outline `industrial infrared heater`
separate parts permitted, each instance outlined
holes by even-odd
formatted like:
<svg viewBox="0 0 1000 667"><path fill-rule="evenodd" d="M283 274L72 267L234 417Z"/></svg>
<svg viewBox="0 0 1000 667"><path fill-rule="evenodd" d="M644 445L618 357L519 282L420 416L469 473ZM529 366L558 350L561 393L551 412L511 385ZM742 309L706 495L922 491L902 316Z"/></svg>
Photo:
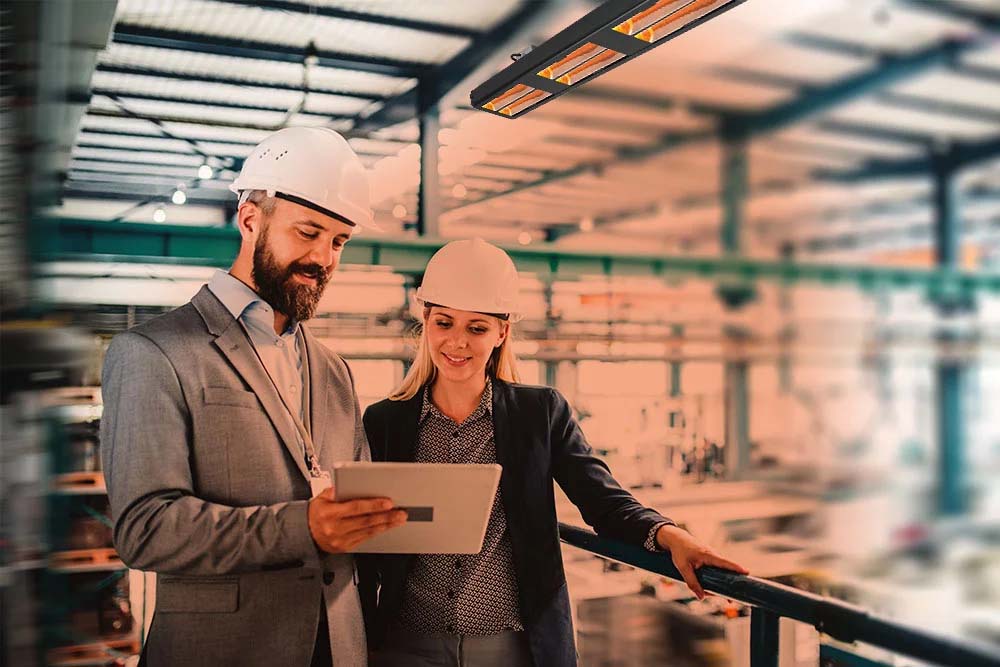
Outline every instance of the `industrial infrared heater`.
<svg viewBox="0 0 1000 667"><path fill-rule="evenodd" d="M746 0L609 0L582 18L522 56L472 91L471 102L475 108L508 118L516 118L597 76L649 50L740 4Z"/></svg>

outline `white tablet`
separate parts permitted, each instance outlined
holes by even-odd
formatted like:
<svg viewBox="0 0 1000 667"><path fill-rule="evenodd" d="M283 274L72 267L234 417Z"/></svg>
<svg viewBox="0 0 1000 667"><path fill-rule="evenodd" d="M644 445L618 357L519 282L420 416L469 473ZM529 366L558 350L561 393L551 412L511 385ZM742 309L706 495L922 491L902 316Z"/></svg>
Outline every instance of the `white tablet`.
<svg viewBox="0 0 1000 667"><path fill-rule="evenodd" d="M377 497L387 497L409 514L407 523L367 540L353 550L358 553L412 553L473 554L481 550L502 469L499 464L457 464L370 462L343 462L333 466L333 486L337 500Z"/></svg>

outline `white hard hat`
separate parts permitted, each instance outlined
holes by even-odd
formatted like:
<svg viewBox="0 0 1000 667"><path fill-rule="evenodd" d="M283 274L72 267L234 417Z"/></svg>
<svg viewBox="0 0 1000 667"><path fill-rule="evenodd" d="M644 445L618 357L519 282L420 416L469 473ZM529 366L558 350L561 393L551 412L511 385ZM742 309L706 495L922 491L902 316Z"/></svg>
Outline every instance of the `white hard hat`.
<svg viewBox="0 0 1000 667"><path fill-rule="evenodd" d="M505 251L479 238L450 242L437 251L427 264L421 286L417 289L416 298L424 305L435 305L462 310L509 317L513 321L519 320L519 279L515 265Z"/></svg>
<svg viewBox="0 0 1000 667"><path fill-rule="evenodd" d="M233 192L240 193L242 203L250 191L265 190L269 195L303 205L352 225L374 227L370 198L368 175L363 165L351 147L341 135L329 128L296 126L282 129L270 135L257 145L245 161L238 177L229 187Z"/></svg>

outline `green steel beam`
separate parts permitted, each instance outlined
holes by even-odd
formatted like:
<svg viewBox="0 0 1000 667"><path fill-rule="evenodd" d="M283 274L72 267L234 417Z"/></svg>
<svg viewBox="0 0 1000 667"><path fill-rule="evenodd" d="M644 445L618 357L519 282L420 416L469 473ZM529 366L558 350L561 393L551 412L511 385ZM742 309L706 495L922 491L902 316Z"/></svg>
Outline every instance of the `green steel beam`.
<svg viewBox="0 0 1000 667"><path fill-rule="evenodd" d="M277 90L301 92L305 90L302 83L290 83L278 81L247 79L214 74L179 72L174 70L98 63L94 71L102 73L131 75L163 79L169 81L183 81L208 84L234 85L246 89L258 89L265 94L271 90ZM372 101L378 101L382 99L380 95L336 88L327 88L310 83L308 92L313 93L350 97Z"/></svg>
<svg viewBox="0 0 1000 667"><path fill-rule="evenodd" d="M1000 273L968 273L955 270L841 265L804 264L787 261L765 261L736 257L707 257L581 252L559 249L515 246L506 248L521 271L557 279L599 275L658 277L687 276L706 279L722 279L749 284L759 280L790 284L805 282L825 284L849 284L864 288L921 288L936 292L973 292L979 290L1000 294ZM35 257L41 260L74 258L82 260L193 264L228 266L236 255L239 245L239 233L233 228L123 223L78 219L36 218L32 225ZM355 238L344 250L343 262L349 264L386 265L403 274L421 273L432 254L446 242L439 239L382 238L368 235Z"/></svg>

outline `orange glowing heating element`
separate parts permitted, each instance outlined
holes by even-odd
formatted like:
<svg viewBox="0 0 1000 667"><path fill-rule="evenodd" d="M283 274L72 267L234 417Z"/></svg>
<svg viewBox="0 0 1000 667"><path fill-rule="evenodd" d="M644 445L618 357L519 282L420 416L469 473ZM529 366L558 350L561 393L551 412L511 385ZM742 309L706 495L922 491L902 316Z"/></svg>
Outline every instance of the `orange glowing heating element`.
<svg viewBox="0 0 1000 667"><path fill-rule="evenodd" d="M563 58L547 67L538 73L539 76L550 79L557 79L564 74L581 64L592 58L605 49L597 44L587 43L572 52Z"/></svg>
<svg viewBox="0 0 1000 667"><path fill-rule="evenodd" d="M550 96L548 92L536 89L532 92L518 99L513 103L501 109L500 114L507 116L513 116L525 109Z"/></svg>
<svg viewBox="0 0 1000 667"><path fill-rule="evenodd" d="M569 85L577 82L604 68L622 58L624 54L606 48L603 52L558 78L558 82Z"/></svg>
<svg viewBox="0 0 1000 667"><path fill-rule="evenodd" d="M587 43L539 72L538 75L568 85L577 82L602 69L625 56L616 51L591 43Z"/></svg>
<svg viewBox="0 0 1000 667"><path fill-rule="evenodd" d="M503 93L484 105L483 108L490 111L496 111L508 105L526 95L532 88L523 84L519 84Z"/></svg>
<svg viewBox="0 0 1000 667"><path fill-rule="evenodd" d="M679 29L691 21L704 15L714 8L726 4L732 0L660 0L648 9L633 16L613 28L615 31L630 35L647 42L653 42Z"/></svg>

